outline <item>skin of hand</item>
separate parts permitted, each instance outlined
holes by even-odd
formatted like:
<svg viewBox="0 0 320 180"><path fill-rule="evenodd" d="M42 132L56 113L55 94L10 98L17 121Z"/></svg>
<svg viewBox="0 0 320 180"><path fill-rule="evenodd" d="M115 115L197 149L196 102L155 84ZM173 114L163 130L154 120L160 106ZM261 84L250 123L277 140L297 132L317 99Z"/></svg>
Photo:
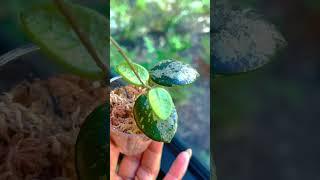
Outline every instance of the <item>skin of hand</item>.
<svg viewBox="0 0 320 180"><path fill-rule="evenodd" d="M163 142L157 142L153 141L149 146L142 154L135 156L125 156L122 160L117 169L119 155L120 153L117 147L110 141L110 176L111 180L125 180L129 179L142 180L152 180L156 179L160 170L160 166L163 146ZM192 150L188 148L188 150L181 152L177 157L170 168L169 172L165 176L164 180L178 180L182 179L187 169L192 154Z"/></svg>

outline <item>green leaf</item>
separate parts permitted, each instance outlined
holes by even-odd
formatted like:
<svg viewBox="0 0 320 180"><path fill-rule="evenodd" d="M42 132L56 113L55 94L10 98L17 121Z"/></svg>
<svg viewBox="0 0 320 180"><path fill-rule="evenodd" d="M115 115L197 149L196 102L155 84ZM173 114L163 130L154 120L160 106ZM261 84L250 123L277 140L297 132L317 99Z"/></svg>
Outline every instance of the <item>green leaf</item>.
<svg viewBox="0 0 320 180"><path fill-rule="evenodd" d="M165 120L161 120L156 116L151 107L149 103L148 99L146 95L140 95L136 101L134 107L133 114L134 112L135 121L140 130L147 136L153 140L163 142L170 143L176 132L177 128L177 124L178 116L175 107L172 108L172 111L170 117Z"/></svg>
<svg viewBox="0 0 320 180"><path fill-rule="evenodd" d="M269 63L280 50L286 46L286 41L282 35L273 24L271 24L252 11L247 11L233 10L221 7L218 7L214 14L215 19L219 19L214 23L212 36L213 42L212 51L211 49L212 58L211 60L213 64L215 74L230 74L241 73L255 70Z"/></svg>
<svg viewBox="0 0 320 180"><path fill-rule="evenodd" d="M102 70L97 66L92 58L62 14L58 10L56 6L50 3L43 5L43 4L27 9L20 14L21 25L23 29L35 44L37 44L45 53L51 57L53 61L61 65L69 71L78 75L97 79L103 77ZM96 50L98 55L105 65L108 59L107 50L108 40L107 36L109 35L108 29L109 23L107 19L102 15L90 9L76 5L65 2L66 5L74 16L80 28L87 36Z"/></svg>
<svg viewBox="0 0 320 180"><path fill-rule="evenodd" d="M109 107L108 105L101 105L92 112L86 119L80 130L79 134L77 138L76 147L76 166L78 175L81 180L101 179L105 179L110 176L107 174L109 168L107 164L109 156L109 128L107 127L109 123L108 121Z"/></svg>
<svg viewBox="0 0 320 180"><path fill-rule="evenodd" d="M150 75L152 80L156 83L165 86L169 86L169 87L177 85L185 85L193 83L199 76L199 73L192 67L188 64L185 64L179 61L171 60L167 60L157 63L150 71Z"/></svg>
<svg viewBox="0 0 320 180"><path fill-rule="evenodd" d="M116 70L126 81L135 85L141 86L142 84L137 77L130 67L127 62L124 62L116 67ZM149 79L149 72L142 66L138 64L131 62L134 68L140 77L144 84L148 84L147 83Z"/></svg>
<svg viewBox="0 0 320 180"><path fill-rule="evenodd" d="M162 120L166 120L171 115L173 106L174 106L173 103L171 96L169 93L169 92L162 88L152 88L148 93L148 97L149 103L154 113Z"/></svg>

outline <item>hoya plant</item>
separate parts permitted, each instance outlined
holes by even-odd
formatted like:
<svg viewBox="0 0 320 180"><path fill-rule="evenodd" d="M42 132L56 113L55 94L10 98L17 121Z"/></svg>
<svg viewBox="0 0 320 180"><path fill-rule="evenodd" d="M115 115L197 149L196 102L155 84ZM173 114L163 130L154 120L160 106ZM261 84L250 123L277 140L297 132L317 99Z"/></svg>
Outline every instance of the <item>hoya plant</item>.
<svg viewBox="0 0 320 180"><path fill-rule="evenodd" d="M176 109L170 94L165 87L181 86L191 84L199 77L199 73L191 66L175 60L165 60L161 61L154 66L149 71L142 66L131 61L115 40L111 36L110 38L111 42L123 56L126 61L116 67L116 71L129 83L136 86L141 86L147 89L147 93L139 96L135 102L133 110L135 121L140 130L147 136L154 140L169 143L175 134L177 127L177 121L178 117Z"/></svg>
<svg viewBox="0 0 320 180"><path fill-rule="evenodd" d="M68 72L87 78L98 80L107 88L107 84L109 77L108 57L109 59L108 47L110 44L115 46L126 61L116 67L117 72L129 83L137 86L141 86L147 89L147 93L139 96L135 103L133 111L136 123L144 134L155 141L170 142L176 133L178 115L170 93L166 89L166 87L181 86L191 84L199 77L199 73L189 65L175 60L165 60L160 62L153 67L149 71L142 66L133 62L124 52L115 40L110 36L108 31L109 23L106 17L93 10L61 0L43 1L42 2L24 10L19 15L22 28L31 40L40 47L43 52L49 56L52 61L64 68ZM80 179L106 179L109 177L107 164L109 156L109 121L109 105L106 99L106 103L98 107L87 117L80 130L76 144L76 167L78 175Z"/></svg>

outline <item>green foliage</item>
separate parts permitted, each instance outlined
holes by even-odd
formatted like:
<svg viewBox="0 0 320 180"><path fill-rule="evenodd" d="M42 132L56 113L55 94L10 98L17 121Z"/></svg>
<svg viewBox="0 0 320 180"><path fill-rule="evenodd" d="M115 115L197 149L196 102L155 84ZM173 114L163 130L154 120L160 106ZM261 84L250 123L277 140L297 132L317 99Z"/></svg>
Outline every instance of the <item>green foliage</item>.
<svg viewBox="0 0 320 180"><path fill-rule="evenodd" d="M116 73L117 73L116 69L115 68L119 65L125 62L123 58L116 48L114 46L110 46L110 60L111 72L115 74ZM135 57L136 51L132 50L130 51L129 52L126 48L122 47L123 51L130 57Z"/></svg>
<svg viewBox="0 0 320 180"><path fill-rule="evenodd" d="M148 69L153 67L164 59L178 59L184 63L191 64L198 63L198 60L203 61L208 65L210 62L210 53L207 52L210 46L209 40L210 10L210 0L185 0L177 1L165 0L161 1L151 0L136 0L132 1L126 0L110 0L110 20L111 34L121 45L128 55L136 62ZM191 93L186 93L183 88L178 87L169 90L176 104L187 103ZM119 54L111 49L111 57L116 57ZM111 68L121 62L115 62L111 59ZM194 91L200 88L187 89ZM204 44L208 49L203 48ZM206 38L208 41L202 40Z"/></svg>
<svg viewBox="0 0 320 180"><path fill-rule="evenodd" d="M108 118L109 110L109 106L103 104L95 109L86 119L80 130L77 140L76 145L76 164L78 175L81 180L101 179L103 180L110 176L108 175L106 170L109 168L106 164L107 156L109 148L107 143L108 141L109 128L107 128L109 122Z"/></svg>
<svg viewBox="0 0 320 180"><path fill-rule="evenodd" d="M78 75L101 79L103 76L102 70L98 67L93 59L74 32L69 24L58 10L55 5L50 3L43 5L35 6L22 12L20 16L23 29L35 43L55 61L70 71ZM98 54L105 64L107 63L107 53L105 49L107 48L106 40L106 35L108 34L107 27L109 24L106 18L93 10L80 6L66 3L66 5L76 18L80 29L87 35Z"/></svg>
<svg viewBox="0 0 320 180"><path fill-rule="evenodd" d="M134 107L135 120L138 127L150 138L157 141L170 142L176 132L177 124L177 117L175 107L173 103L172 98L168 91L161 87L151 87L146 84L149 78L148 70L139 65L128 61L118 65L117 70L122 77L130 83L136 85L141 85L149 89L147 95L140 95L136 101ZM177 61L167 60L156 65L150 72L154 77L152 81L162 85L171 86L185 85L194 82L199 76L198 72L189 65ZM130 63L137 73L137 76L129 66ZM137 77L139 77L145 82L141 84ZM158 85L153 83L152 85Z"/></svg>
<svg viewBox="0 0 320 180"><path fill-rule="evenodd" d="M182 36L183 35L173 35L164 46L160 47L159 48L156 44L156 40L150 36L144 36L143 39L143 44L146 50L142 50L143 54L143 58L136 59L138 60L140 64L148 69L152 68L154 65L160 62L164 59L168 59L170 58L177 59L181 59L186 63L191 63L193 59L189 56L183 56L182 53L184 53L187 49L191 47L191 45L190 40L191 42L190 36L186 35ZM132 55L135 57L140 56L138 48L136 48L134 53Z"/></svg>
<svg viewBox="0 0 320 180"><path fill-rule="evenodd" d="M167 60L157 64L150 71L154 77L149 86L148 82L149 78L149 73L144 67L132 62L125 52L115 40L110 36L110 41L111 43L123 57L126 62L122 63L117 66L117 72L129 83L147 88L148 92L147 91L148 97L144 94L139 96L135 103L134 108L135 120L138 127L150 138L159 141L170 142L176 131L176 124L177 119L175 107L173 103L172 98L168 91L160 87L150 87L150 85L159 85L174 86L191 84L193 82L199 77L199 73L189 65L173 60ZM152 47L152 43L146 39L149 51L155 51ZM175 113L172 114L173 108ZM161 122L155 122L157 121L163 121Z"/></svg>
<svg viewBox="0 0 320 180"><path fill-rule="evenodd" d="M168 58L180 59L186 63L192 63L192 56L187 54L191 52L191 48L197 46L198 42L192 42L192 36L197 36L201 30L193 27L209 27L209 22L206 23L202 22L198 23L198 19L209 19L210 11L209 9L210 5L209 1L199 1L190 0L174 1L166 0L162 1L150 0L152 1L139 0L130 2L127 0L110 0L111 7L110 11L111 19L111 34L116 39L125 47L129 47L130 51L134 51L133 57L143 66L149 69L163 59L170 59ZM205 58L209 59L209 56Z"/></svg>
<svg viewBox="0 0 320 180"><path fill-rule="evenodd" d="M173 103L172 98L168 91L160 87L150 87L148 83L149 77L149 72L144 67L132 62L117 42L110 36L110 41L111 43L123 57L126 62L122 63L117 66L117 72L129 83L147 88L148 92L147 91L148 97L144 94L139 96L135 103L134 108L135 120L137 125L149 138L160 141L166 142L170 142L176 131L176 124L177 119L175 107ZM158 85L175 86L191 84L193 82L199 77L199 73L193 68L190 65L182 63L178 61L171 60L167 60L155 65L150 72L154 78L150 85ZM150 46L149 49L154 50ZM173 108L175 113L173 115ZM156 121L163 121L161 122L154 122Z"/></svg>
<svg viewBox="0 0 320 180"><path fill-rule="evenodd" d="M135 119L137 125L145 135L152 139L156 141L160 141L168 143L170 143L176 132L177 128L177 124L178 116L175 108L172 108L172 111L170 116L166 120L162 120L157 117L154 113L149 103L149 101L146 95L140 95L136 101L134 107L134 111L133 111Z"/></svg>
<svg viewBox="0 0 320 180"><path fill-rule="evenodd" d="M190 33L181 33L181 31L191 30L181 25L187 22L188 15L193 14L194 17L202 16L205 12L201 11L202 3L194 3L192 9L190 5L191 1L185 1L177 3L158 1L147 1L140 0L130 4L126 1L111 1L111 34L123 44L126 53L136 61L147 69L151 69L150 73L154 77L149 85L155 85L176 86L190 84L198 78L199 73L189 65L183 63L178 61L162 61L162 59L181 59L187 63L191 63L193 59L189 56L183 55L184 52L189 50L193 46ZM152 125L156 126L158 124L152 123L151 118L154 120L164 120L161 123L162 126L170 126L170 122L166 122L171 113L172 108L174 107L171 95L165 89L146 86L149 92L147 97L150 107L145 109L136 102L135 109L136 115L135 119L138 126L144 133L152 139L156 139L162 141L159 135L158 131L146 131L145 127ZM115 59L118 61L110 63L117 65L121 63L118 51L120 49L111 48L111 60ZM139 117L139 113L144 113L153 117L148 117L150 121L145 120L143 116ZM178 88L175 89L176 95L183 95L186 93L180 93ZM165 141L170 142L168 137L173 138L174 132L172 136L167 136ZM189 10L183 12L182 7ZM200 7L194 11L195 7ZM156 76L161 73L161 77ZM174 10L168 10L174 7ZM172 96L182 98L181 96ZM128 72L131 70L127 67Z"/></svg>
<svg viewBox="0 0 320 180"><path fill-rule="evenodd" d="M171 60L164 60L166 61L162 61L154 66L150 71L151 79L156 83L165 86L170 86L168 87L180 85L185 85L193 83L199 76L199 74L194 68L187 64L185 64L179 61Z"/></svg>
<svg viewBox="0 0 320 180"><path fill-rule="evenodd" d="M138 78L127 62L125 62L117 66L117 71L126 81L130 83L138 86L142 86L144 84L146 85L149 79L149 74L147 70L142 66L138 64L134 63L131 62L132 67L133 67L140 78L140 80ZM141 79L142 82L140 82Z"/></svg>
<svg viewBox="0 0 320 180"><path fill-rule="evenodd" d="M208 65L210 61L210 55L203 46L210 47L209 38L210 1L206 0L188 0L176 1L166 0L162 1L150 0L136 0L132 1L126 0L110 0L110 13L111 17L110 21L111 33L114 38L117 39L123 48L127 50L127 54L146 69L150 69L160 62L164 59L178 59L184 63L191 64L198 63L198 60L203 61ZM182 104L189 101L190 93L185 92L184 88L177 87L168 89L173 98L175 103ZM111 56L117 56L117 51L111 51ZM192 89L188 89L188 91L198 91L195 85ZM116 67L112 65L119 62L111 62L111 66ZM202 39L207 39L208 41L202 41Z"/></svg>
<svg viewBox="0 0 320 180"><path fill-rule="evenodd" d="M147 84L149 79L149 73L144 67L132 62L123 54L123 50L119 47L116 42L112 41L112 44L116 46L126 60L127 61L117 66L117 72L129 83L140 86L144 86L148 90L147 95L140 95L136 101L134 107L135 120L138 127L150 138L154 140L166 142L170 142L176 132L177 124L177 118L175 107L170 93L162 87L154 87L159 83L167 82L167 86L178 85L185 85L194 82L199 75L198 72L189 65L176 61L170 60L164 61L153 68L151 73L155 76L160 78L153 81L157 83L150 83L151 87ZM142 84L139 79L143 80ZM164 82L161 78L164 78ZM162 122L155 122L160 121Z"/></svg>
<svg viewBox="0 0 320 180"><path fill-rule="evenodd" d="M148 93L148 97L149 103L152 109L156 116L158 116L161 120L165 120L171 115L173 106L174 106L173 103L171 96L168 91L167 91L163 88L157 87L159 88L154 88L149 91Z"/></svg>
<svg viewBox="0 0 320 180"><path fill-rule="evenodd" d="M147 1L143 0L138 0L132 3L127 0L110 0L111 8L111 12L110 10L111 20L111 30L114 31L121 31L121 36L127 39L135 40L135 38L143 35L150 32L158 32L163 31L163 32L174 29L175 26L179 26L182 19L187 19L191 15L195 17L199 17L205 14L207 15L210 14L210 2L207 0L203 1L185 0L176 1L164 0L160 1L154 0Z"/></svg>

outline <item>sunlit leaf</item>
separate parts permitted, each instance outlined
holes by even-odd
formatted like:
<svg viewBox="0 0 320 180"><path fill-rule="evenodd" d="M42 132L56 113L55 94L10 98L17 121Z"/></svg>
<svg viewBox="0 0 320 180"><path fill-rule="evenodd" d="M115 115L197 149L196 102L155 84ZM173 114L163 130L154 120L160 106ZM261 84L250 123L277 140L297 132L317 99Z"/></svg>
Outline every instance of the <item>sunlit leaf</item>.
<svg viewBox="0 0 320 180"><path fill-rule="evenodd" d="M130 67L127 62L124 62L116 67L116 70L126 81L135 85L142 85L142 84L134 72ZM134 63L132 63L133 66L137 73L140 77L143 83L146 85L149 79L149 72L142 66L138 64Z"/></svg>
<svg viewBox="0 0 320 180"><path fill-rule="evenodd" d="M174 106L173 103L171 96L169 93L169 92L162 88L152 88L148 93L148 97L149 103L153 111L161 120L165 120L171 115L173 106Z"/></svg>

